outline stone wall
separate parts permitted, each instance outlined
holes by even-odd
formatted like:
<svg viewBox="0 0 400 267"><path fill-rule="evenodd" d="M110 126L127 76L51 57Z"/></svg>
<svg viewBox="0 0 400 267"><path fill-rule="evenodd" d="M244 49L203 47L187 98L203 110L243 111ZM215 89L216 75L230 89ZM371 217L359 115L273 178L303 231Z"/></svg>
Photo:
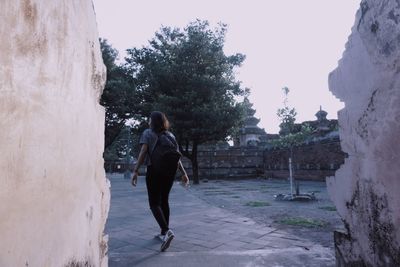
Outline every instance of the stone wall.
<svg viewBox="0 0 400 267"><path fill-rule="evenodd" d="M329 81L330 90L345 103L345 108L339 112L339 122L343 151L349 155L344 164L337 172L335 177L330 177L327 182L330 195L346 225L347 233L335 233L335 243L338 266L400 266L400 178L400 144L399 140L400 124L400 2L396 0L363 0L343 56L337 69L330 74Z"/></svg>
<svg viewBox="0 0 400 267"><path fill-rule="evenodd" d="M218 178L251 178L263 175L263 150L255 148L242 148L230 147L232 148L217 150L202 150L198 151L199 173L200 179L205 178L209 178L213 179ZM192 171L190 161L184 157L183 163L189 175L191 175Z"/></svg>
<svg viewBox="0 0 400 267"><path fill-rule="evenodd" d="M199 174L200 178L209 178L214 179L221 178L225 179L240 178L252 178L259 177L285 179L289 177L288 165L289 151L286 149L262 149L254 147L231 147L227 149L200 150L198 154L199 170ZM326 176L332 176L335 172L343 163L346 155L341 151L339 135L332 138L326 138L305 144L294 149L293 154L293 163L294 175L295 179L325 181ZM190 162L185 158L183 158L184 165L190 175L192 171Z"/></svg>
<svg viewBox="0 0 400 267"><path fill-rule="evenodd" d="M332 176L339 167L344 163L345 153L341 151L339 135L332 138L325 138L317 141L306 143L293 149L293 156L292 161L293 175L295 179L306 180L314 180L325 181L326 176ZM265 151L264 156L265 176L269 178L288 178L289 176L288 160L290 153L288 149L269 149Z"/></svg>
<svg viewBox="0 0 400 267"><path fill-rule="evenodd" d="M103 234L109 203L109 185L105 177L102 155L104 142L104 109L98 104L105 80L105 71L101 56L93 6L91 0L2 0L0 11L0 144L1 149L0 160L0 231L1 235L0 250L0 266L107 266L106 248L107 244Z"/></svg>

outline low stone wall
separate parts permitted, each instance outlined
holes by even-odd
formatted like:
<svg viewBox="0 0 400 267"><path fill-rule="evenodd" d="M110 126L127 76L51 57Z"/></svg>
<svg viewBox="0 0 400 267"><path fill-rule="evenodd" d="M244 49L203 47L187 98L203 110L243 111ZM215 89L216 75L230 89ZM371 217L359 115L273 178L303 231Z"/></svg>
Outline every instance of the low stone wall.
<svg viewBox="0 0 400 267"><path fill-rule="evenodd" d="M232 148L221 150L204 150L198 152L199 172L199 177L211 179L220 178L250 178L264 175L263 174L263 150L255 148L244 148L230 147ZM184 158L183 163L189 175L192 175L192 169L190 161L186 158Z"/></svg>
<svg viewBox="0 0 400 267"><path fill-rule="evenodd" d="M296 179L305 180L316 180L325 181L326 177L334 175L335 171L343 164L346 154L342 152L340 145L340 140L338 136L337 137L320 140L316 142L312 142L294 148L292 161L293 175ZM289 165L288 161L290 153L288 149L269 149L265 151L264 156L265 176L269 178L289 178Z"/></svg>
<svg viewBox="0 0 400 267"><path fill-rule="evenodd" d="M288 165L289 151L286 149L271 149L263 150L256 148L238 147L230 147L232 148L221 150L207 150L199 151L198 157L200 178L216 179L217 178L229 179L236 178L252 178L259 177L287 179L289 176ZM345 155L341 150L339 137L337 136L332 138L328 138L309 143L295 148L293 152L293 163L294 175L296 179L325 181L325 177L334 175L335 171L344 163ZM193 173L189 160L184 157L183 162L189 174Z"/></svg>

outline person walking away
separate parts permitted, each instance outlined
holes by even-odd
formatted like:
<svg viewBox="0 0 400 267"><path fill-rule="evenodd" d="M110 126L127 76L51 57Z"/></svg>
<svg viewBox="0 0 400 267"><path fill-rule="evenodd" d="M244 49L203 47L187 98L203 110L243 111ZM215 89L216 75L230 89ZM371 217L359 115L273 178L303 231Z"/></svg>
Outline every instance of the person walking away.
<svg viewBox="0 0 400 267"><path fill-rule="evenodd" d="M162 232L157 236L162 240L161 251L163 252L167 250L175 235L169 227L170 208L169 205L169 194L174 181L177 169L181 171L181 177L182 181L185 185L189 185L189 179L180 159L181 156L175 136L169 130L169 121L164 113L157 111L153 111L150 116L149 123L150 128L145 130L142 134L140 140L141 148L131 181L132 185L136 186L139 173L139 169L142 164L147 165L146 178L146 184L150 209Z"/></svg>

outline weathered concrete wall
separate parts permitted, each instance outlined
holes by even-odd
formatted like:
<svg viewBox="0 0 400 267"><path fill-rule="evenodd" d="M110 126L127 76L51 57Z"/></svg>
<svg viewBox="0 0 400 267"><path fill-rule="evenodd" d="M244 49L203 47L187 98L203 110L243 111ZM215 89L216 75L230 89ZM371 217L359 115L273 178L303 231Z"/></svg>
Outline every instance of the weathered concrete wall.
<svg viewBox="0 0 400 267"><path fill-rule="evenodd" d="M335 240L339 265L346 266L400 266L400 144L399 140L400 124L400 0L363 0L344 54L337 69L330 74L329 82L331 91L345 103L345 108L339 112L340 135L342 139L342 150L350 155L336 174L327 181L331 197L346 225L348 232L345 234L335 233Z"/></svg>
<svg viewBox="0 0 400 267"><path fill-rule="evenodd" d="M105 72L100 53L94 10L91 0L2 0L0 11L0 156L0 266L107 266L105 254L106 244L103 233L109 202L109 188L103 168L104 111L98 102L105 79Z"/></svg>

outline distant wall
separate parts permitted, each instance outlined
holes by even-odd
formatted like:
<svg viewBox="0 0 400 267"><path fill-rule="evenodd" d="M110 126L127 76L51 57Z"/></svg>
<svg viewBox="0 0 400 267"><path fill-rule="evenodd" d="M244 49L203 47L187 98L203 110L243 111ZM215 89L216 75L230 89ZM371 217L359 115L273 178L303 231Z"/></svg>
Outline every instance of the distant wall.
<svg viewBox="0 0 400 267"><path fill-rule="evenodd" d="M288 165L289 151L286 149L269 149L265 150L253 147L232 147L228 149L202 150L198 151L199 173L200 178L209 178L213 179L222 178L226 179L233 178L251 178L260 177L286 179L289 177ZM332 138L327 138L314 142L310 142L301 146L294 148L293 153L293 163L294 177L298 179L325 181L326 176L332 176L335 172L344 162L346 154L342 152L340 145L340 138L337 136ZM188 173L192 173L191 165L189 160L184 157L183 161Z"/></svg>
<svg viewBox="0 0 400 267"><path fill-rule="evenodd" d="M294 148L293 151L292 166L295 179L325 181L326 177L334 175L335 171L343 164L346 154L342 152L340 145L340 140L338 136L334 138L326 138L322 140L305 144ZM283 178L285 179L289 177L289 168L288 161L290 154L289 149L269 149L265 151L264 156L265 176L271 178Z"/></svg>
<svg viewBox="0 0 400 267"><path fill-rule="evenodd" d="M233 147L228 149L214 150L201 150L198 152L199 174L200 179L205 178L217 179L220 178L250 178L264 175L263 174L263 151L255 148L239 148ZM188 173L191 174L192 170L190 162L187 158L183 158L184 165Z"/></svg>
<svg viewBox="0 0 400 267"><path fill-rule="evenodd" d="M105 80L105 71L100 52L94 9L91 0L2 0L0 11L0 167L0 266L107 266L106 248L107 244L103 234L109 203L109 185L105 177L102 155L104 144L104 109L98 104Z"/></svg>

